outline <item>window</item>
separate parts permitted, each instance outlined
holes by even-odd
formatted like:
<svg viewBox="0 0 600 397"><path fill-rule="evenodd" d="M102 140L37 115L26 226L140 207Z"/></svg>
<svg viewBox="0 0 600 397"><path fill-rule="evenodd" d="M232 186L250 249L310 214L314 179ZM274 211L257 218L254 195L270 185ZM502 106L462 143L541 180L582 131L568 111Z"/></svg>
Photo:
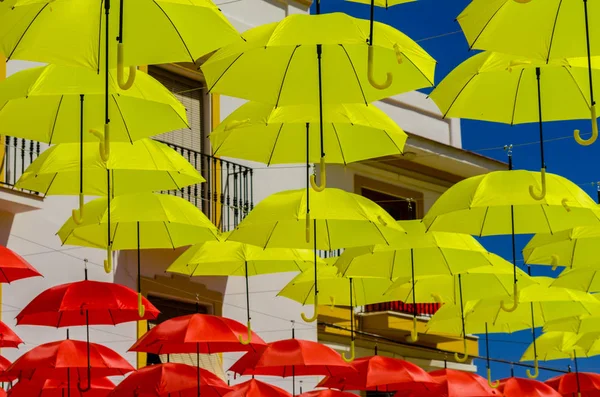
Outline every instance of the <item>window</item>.
<svg viewBox="0 0 600 397"><path fill-rule="evenodd" d="M415 203L409 202L409 200L413 198L400 197L384 193L366 188L362 188L362 196L367 198L376 203L389 213L395 220L405 220L414 219L416 212ZM412 205L413 210L409 209Z"/></svg>
<svg viewBox="0 0 600 397"><path fill-rule="evenodd" d="M391 215L396 220L402 220L417 219L423 217L423 193L399 186L386 183L359 175L355 175L354 181L355 193L367 198L379 205ZM411 206L413 212L411 217Z"/></svg>

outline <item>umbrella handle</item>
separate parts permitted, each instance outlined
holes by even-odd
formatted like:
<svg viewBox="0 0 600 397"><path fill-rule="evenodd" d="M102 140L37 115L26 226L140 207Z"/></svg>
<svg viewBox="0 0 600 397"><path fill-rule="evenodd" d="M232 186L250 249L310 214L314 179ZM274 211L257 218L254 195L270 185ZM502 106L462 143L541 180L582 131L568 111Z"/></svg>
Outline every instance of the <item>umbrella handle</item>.
<svg viewBox="0 0 600 397"><path fill-rule="evenodd" d="M330 296L329 298L331 303L330 308L330 309L332 312L335 308L335 298L334 296Z"/></svg>
<svg viewBox="0 0 600 397"><path fill-rule="evenodd" d="M145 306L143 305L143 301L142 294L140 293L138 293L138 313L140 318L143 318L145 314Z"/></svg>
<svg viewBox="0 0 600 397"><path fill-rule="evenodd" d="M348 363L352 362L355 358L355 344L354 340L351 340L350 345L350 355L348 358L345 353L343 354L342 355L343 360Z"/></svg>
<svg viewBox="0 0 600 397"><path fill-rule="evenodd" d="M535 190L537 189L534 186L530 185L529 188L529 193L532 198L539 201L544 199L546 195L546 171L545 167L541 169L541 191L539 195Z"/></svg>
<svg viewBox="0 0 600 397"><path fill-rule="evenodd" d="M72 212L72 217L76 225L81 225L83 221L83 212L84 200L84 196L81 192L79 195L79 209L73 209Z"/></svg>
<svg viewBox="0 0 600 397"><path fill-rule="evenodd" d="M443 302L442 299L440 295L436 293L431 293L431 295L436 304L441 304Z"/></svg>
<svg viewBox="0 0 600 397"><path fill-rule="evenodd" d="M567 212L570 212L571 210L570 206L568 204L568 200L567 198L563 198L561 202L561 203Z"/></svg>
<svg viewBox="0 0 600 397"><path fill-rule="evenodd" d="M536 379L539 375L539 369L538 362L537 357L534 361L534 371L532 374L529 369L527 370L526 371L527 377L531 379Z"/></svg>
<svg viewBox="0 0 600 397"><path fill-rule="evenodd" d="M317 185L316 181L316 177L315 174L311 175L310 178L310 184L314 191L321 192L325 189L326 185L326 173L325 158L321 156L320 163L320 179L321 185Z"/></svg>
<svg viewBox="0 0 600 397"><path fill-rule="evenodd" d="M368 66L367 70L368 80L371 85L378 90L382 90L386 89L391 86L393 80L393 76L389 71L386 76L386 80L383 84L379 84L379 83L375 81L373 73L374 73L373 46L369 44L368 49Z"/></svg>
<svg viewBox="0 0 600 397"><path fill-rule="evenodd" d="M91 379L88 378L88 383L87 387L83 388L81 386L81 382L78 382L77 385L78 390L82 393L84 393L88 392L91 388Z"/></svg>
<svg viewBox="0 0 600 397"><path fill-rule="evenodd" d="M307 213L306 216L306 242L308 243L310 242L310 238L311 232L310 234L311 224L310 213Z"/></svg>
<svg viewBox="0 0 600 397"><path fill-rule="evenodd" d="M104 269L107 274L110 274L112 271L112 247L109 245L107 248L107 259L104 260Z"/></svg>
<svg viewBox="0 0 600 397"><path fill-rule="evenodd" d="M104 134L98 130L92 129L89 132L93 134L100 142L99 148L100 150L100 156L103 161L106 162L108 161L110 154L110 126L107 122L104 127Z"/></svg>
<svg viewBox="0 0 600 397"><path fill-rule="evenodd" d="M559 265L559 256L556 254L552 254L551 257L551 267L553 271L555 271Z"/></svg>
<svg viewBox="0 0 600 397"><path fill-rule="evenodd" d="M595 105L592 105L590 109L591 113L592 133L591 137L586 140L582 138L581 139L580 130L574 130L574 138L576 142L580 145L584 146L588 146L592 144L597 140L598 136L598 129L596 113Z"/></svg>
<svg viewBox="0 0 600 397"><path fill-rule="evenodd" d="M127 90L132 87L136 77L137 67L135 66L129 66L129 75L126 81L124 79L124 67L123 62L124 54L123 56L124 48L124 43L118 43L117 50L117 79L119 87L123 90Z"/></svg>
<svg viewBox="0 0 600 397"><path fill-rule="evenodd" d="M469 357L468 353L467 352L467 340L463 338L464 355L462 357L457 353L455 351L454 356L456 361L460 363L463 363L467 361Z"/></svg>
<svg viewBox="0 0 600 397"><path fill-rule="evenodd" d="M239 335L239 340L242 345L249 345L251 341L252 337L252 332L251 321L248 321L247 324L247 340L244 340L243 336Z"/></svg>
<svg viewBox="0 0 600 397"><path fill-rule="evenodd" d="M407 338L410 342L414 342L413 343L418 341L417 321L416 317L413 317L413 326L411 330L410 336Z"/></svg>
<svg viewBox="0 0 600 397"><path fill-rule="evenodd" d="M492 388L498 388L500 384L500 381L498 380L492 382L491 377L491 369L489 368L487 368L487 377L488 385Z"/></svg>
<svg viewBox="0 0 600 397"><path fill-rule="evenodd" d="M305 322L310 323L316 321L318 317L318 295L315 295L313 304L314 310L313 316L311 317L310 318L305 315L305 313L301 313L301 317Z"/></svg>
<svg viewBox="0 0 600 397"><path fill-rule="evenodd" d="M501 309L505 311L506 312L513 312L517 309L519 304L518 300L519 294L518 288L516 282L514 285L513 298L514 302L512 307L506 307L505 304L504 300L501 301Z"/></svg>

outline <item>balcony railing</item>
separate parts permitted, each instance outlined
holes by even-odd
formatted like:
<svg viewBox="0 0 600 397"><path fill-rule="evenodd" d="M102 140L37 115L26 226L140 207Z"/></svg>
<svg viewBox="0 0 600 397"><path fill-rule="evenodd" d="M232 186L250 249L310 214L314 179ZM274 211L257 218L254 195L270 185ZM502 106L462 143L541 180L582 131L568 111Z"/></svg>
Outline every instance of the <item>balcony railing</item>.
<svg viewBox="0 0 600 397"><path fill-rule="evenodd" d="M368 313L376 312L393 311L402 313L413 314L415 309L413 304L398 301L394 302L390 302L368 305L364 306L364 311ZM436 303L416 303L416 314L420 316L432 316L439 309L441 305Z"/></svg>
<svg viewBox="0 0 600 397"><path fill-rule="evenodd" d="M198 207L223 231L233 230L250 211L253 207L253 170L245 166L169 143L164 142L180 154L197 169L207 182L186 187L180 190L164 192L182 197ZM0 186L16 189L15 184L27 168L40 154L42 149L40 142L7 136L1 138L2 146L0 150Z"/></svg>

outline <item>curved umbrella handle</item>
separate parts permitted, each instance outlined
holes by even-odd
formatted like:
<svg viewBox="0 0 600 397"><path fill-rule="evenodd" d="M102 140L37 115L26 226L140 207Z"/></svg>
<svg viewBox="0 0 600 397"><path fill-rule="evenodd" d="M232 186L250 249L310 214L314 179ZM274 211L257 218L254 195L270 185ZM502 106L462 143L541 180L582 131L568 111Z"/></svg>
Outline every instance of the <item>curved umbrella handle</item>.
<svg viewBox="0 0 600 397"><path fill-rule="evenodd" d="M243 336L239 335L239 340L242 345L249 345L252 339L252 330L251 321L248 321L247 324L247 340L244 340Z"/></svg>
<svg viewBox="0 0 600 397"><path fill-rule="evenodd" d="M123 61L124 43L118 43L117 50L117 79L119 87L123 90L127 90L132 87L136 77L137 67L135 66L129 66L129 75L126 81L124 79L124 70Z"/></svg>
<svg viewBox="0 0 600 397"><path fill-rule="evenodd" d="M77 384L77 387L79 391L79 392L84 393L88 392L91 388L91 379L88 378L87 384L88 383L87 387L83 388L81 386L81 382L80 380Z"/></svg>
<svg viewBox="0 0 600 397"><path fill-rule="evenodd" d="M109 245L107 248L107 259L104 260L104 269L107 274L110 274L112 271L112 247Z"/></svg>
<svg viewBox="0 0 600 397"><path fill-rule="evenodd" d="M142 294L140 293L138 293L138 313L140 318L143 318L145 314L145 307L143 304Z"/></svg>
<svg viewBox="0 0 600 397"><path fill-rule="evenodd" d="M443 302L441 296L437 293L431 293L431 295L436 304L442 304Z"/></svg>
<svg viewBox="0 0 600 397"><path fill-rule="evenodd" d="M412 327L410 335L407 339L408 340L413 343L418 341L417 321L416 317L413 317L413 327Z"/></svg>
<svg viewBox="0 0 600 397"><path fill-rule="evenodd" d="M541 168L541 190L540 194L537 193L535 187L531 185L529 187L529 192L530 196L536 200L542 200L545 198L546 194L546 170L545 168Z"/></svg>
<svg viewBox="0 0 600 397"><path fill-rule="evenodd" d="M556 254L552 254L551 257L551 267L553 271L555 271L559 265L559 256Z"/></svg>
<svg viewBox="0 0 600 397"><path fill-rule="evenodd" d="M454 356L456 361L460 363L463 363L467 361L469 357L468 353L467 352L467 340L463 338L464 355L462 357L457 353L455 351Z"/></svg>
<svg viewBox="0 0 600 397"><path fill-rule="evenodd" d="M310 241L311 231L310 233L311 228L311 224L310 213L307 213L306 216L306 243L309 243Z"/></svg>
<svg viewBox="0 0 600 397"><path fill-rule="evenodd" d="M320 165L320 179L321 185L317 185L316 181L316 177L315 174L311 175L310 178L310 184L314 191L321 192L326 188L326 173L325 158L321 156Z"/></svg>
<svg viewBox="0 0 600 397"><path fill-rule="evenodd" d="M569 205L568 204L568 200L567 198L563 198L561 201L561 203L567 212L571 212L571 209Z"/></svg>
<svg viewBox="0 0 600 397"><path fill-rule="evenodd" d="M348 363L352 362L355 358L355 344L354 340L351 340L350 347L350 355L348 358L344 352L342 355L342 357L344 361Z"/></svg>
<svg viewBox="0 0 600 397"><path fill-rule="evenodd" d="M110 126L107 122L104 127L104 134L98 130L92 129L89 132L93 134L100 142L99 148L100 150L100 156L103 161L106 162L108 161L110 154Z"/></svg>
<svg viewBox="0 0 600 397"><path fill-rule="evenodd" d="M301 317L305 322L310 323L316 321L318 317L318 295L315 295L313 304L314 310L313 316L311 317L310 318L305 315L305 313L301 313Z"/></svg>
<svg viewBox="0 0 600 397"><path fill-rule="evenodd" d="M539 375L539 369L538 362L537 357L534 361L534 371L532 374L529 369L527 370L526 371L527 377L531 379L536 379Z"/></svg>
<svg viewBox="0 0 600 397"><path fill-rule="evenodd" d="M581 139L580 130L574 130L574 138L576 142L580 145L584 146L588 146L592 144L597 140L598 136L598 129L596 113L595 104L590 109L591 113L592 131L592 136L586 140L582 138Z"/></svg>
<svg viewBox="0 0 600 397"><path fill-rule="evenodd" d="M487 377L488 385L492 388L498 388L500 384L500 381L498 380L492 382L491 377L491 369L489 368L487 368Z"/></svg>
<svg viewBox="0 0 600 397"><path fill-rule="evenodd" d="M330 296L330 298L329 298L331 303L330 308L333 311L335 308L335 298L334 296Z"/></svg>
<svg viewBox="0 0 600 397"><path fill-rule="evenodd" d="M83 212L84 200L84 196L81 192L79 195L79 209L73 209L72 212L72 217L76 225L81 225L83 221Z"/></svg>
<svg viewBox="0 0 600 397"><path fill-rule="evenodd" d="M375 81L373 74L374 73L373 46L369 44L368 49L368 66L367 70L368 80L371 85L375 88L379 90L383 90L389 88L393 81L393 76L389 71L386 76L386 80L383 84L379 84L379 83Z"/></svg>
<svg viewBox="0 0 600 397"><path fill-rule="evenodd" d="M513 312L518 308L519 302L518 303L519 294L518 287L516 283L514 285L513 298L514 302L512 307L506 307L505 304L504 300L501 301L501 309L506 312Z"/></svg>

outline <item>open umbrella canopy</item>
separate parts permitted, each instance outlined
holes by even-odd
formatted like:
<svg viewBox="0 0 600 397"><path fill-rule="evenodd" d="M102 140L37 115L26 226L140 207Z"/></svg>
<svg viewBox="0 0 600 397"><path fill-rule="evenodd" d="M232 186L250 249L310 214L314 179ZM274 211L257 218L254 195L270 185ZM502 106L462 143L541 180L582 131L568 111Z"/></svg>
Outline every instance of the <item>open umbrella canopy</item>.
<svg viewBox="0 0 600 397"><path fill-rule="evenodd" d="M0 246L0 283L10 283L17 280L32 277L42 276L38 271L23 258L15 252L4 246Z"/></svg>
<svg viewBox="0 0 600 397"><path fill-rule="evenodd" d="M342 390L376 390L382 392L402 391L407 392L415 392L427 390L436 390L440 385L433 377L418 366L407 361L389 357L381 356L372 356L355 359L351 364L358 373L345 376L328 377L319 383L317 387L321 387L336 388Z"/></svg>
<svg viewBox="0 0 600 397"><path fill-rule="evenodd" d="M104 282L85 280L52 287L42 292L33 299L16 317L18 325L42 325L54 327L62 327L88 325L114 325L126 322L148 319L154 319L159 315L159 311L143 296L142 303L145 309L144 315L140 316L138 310L138 293L125 286L111 282Z"/></svg>
<svg viewBox="0 0 600 397"><path fill-rule="evenodd" d="M327 375L341 375L355 372L354 368L343 360L337 352L330 348L317 342L297 339L287 339L269 343L264 350L256 352L248 352L237 361L229 370L241 375L261 375L287 377L294 376Z"/></svg>
<svg viewBox="0 0 600 397"><path fill-rule="evenodd" d="M49 65L20 71L0 83L0 106L3 110L0 116L0 134L14 136L53 144L86 141L96 142L97 138L87 131L92 129L101 131L105 123L104 116L105 83L103 74L81 68ZM129 142L181 128L189 128L185 108L168 89L147 74L140 73L133 86L127 90L119 89L114 70L109 79L110 95L109 108L111 116L110 141ZM30 6L18 2L9 13L17 13L29 7L44 7L49 28L36 36L36 40L52 36L51 32L56 32L60 24L54 17L58 15L57 4L52 4L53 12L49 11L42 1ZM3 30L10 25L6 16L0 13L0 52L7 37ZM76 2L69 0L61 3L61 7L73 10L80 7ZM88 40L79 30L70 39ZM96 10L93 14L97 17L102 14ZM58 44L52 48L61 48ZM43 25L35 25L36 29ZM91 9L84 12L90 13Z"/></svg>
<svg viewBox="0 0 600 397"><path fill-rule="evenodd" d="M329 389L323 389L321 390L314 390L300 394L298 397L350 397L355 396L355 394L337 390Z"/></svg>
<svg viewBox="0 0 600 397"><path fill-rule="evenodd" d="M500 381L500 384L498 389L504 397L520 397L524 396L531 397L562 397L557 391L548 385L537 380L514 377L510 377Z"/></svg>
<svg viewBox="0 0 600 397"><path fill-rule="evenodd" d="M546 361L560 359L569 359L573 358L575 353L579 357L586 357L585 350L577 345L580 335L569 332L545 332L537 338L535 343L528 346L521 358L521 361L533 361L536 353L539 360Z"/></svg>
<svg viewBox="0 0 600 397"><path fill-rule="evenodd" d="M83 195L107 196L107 170L110 170L111 190L116 196L124 194L148 191L174 190L205 181L196 169L182 156L169 146L151 139L142 139L132 143L112 143L111 148L111 156L106 162L100 157L99 143L84 143L83 148ZM74 195L80 192L80 179L81 161L79 144L75 143L54 145L44 151L27 169L17 182L16 187L33 191L41 192L47 195Z"/></svg>
<svg viewBox="0 0 600 397"><path fill-rule="evenodd" d="M376 62L371 62L372 70L368 73L368 55L369 21L355 18L343 13L330 13L321 15L292 14L281 21L263 25L250 29L243 34L244 42L230 45L217 51L202 67L209 89L214 92L277 106L300 105L315 105L319 103L319 80L322 80L322 104L355 103L367 104L379 99L433 85L436 62L417 44L407 36L390 26L377 22L373 25L375 41L372 48ZM386 89L376 88L369 82L368 76L384 77L388 72L396 77ZM321 73L317 70L321 64Z"/></svg>
<svg viewBox="0 0 600 397"><path fill-rule="evenodd" d="M233 390L225 395L227 397L292 397L290 393L276 386L255 379L251 379L247 381L233 386Z"/></svg>
<svg viewBox="0 0 600 397"><path fill-rule="evenodd" d="M347 1L357 3L367 4L368 5L373 3L375 7L379 7L386 8L401 4L417 1L418 0L345 0Z"/></svg>
<svg viewBox="0 0 600 397"><path fill-rule="evenodd" d="M600 269L587 267L585 268L565 269L553 282L553 286L567 288L592 293L600 292Z"/></svg>
<svg viewBox="0 0 600 397"><path fill-rule="evenodd" d="M80 391L76 382L69 383L65 380L49 379L21 380L10 389L9 396L12 397L64 397L68 395L71 397L107 397L115 387L114 383L107 378L98 378L91 380L90 390L83 392Z"/></svg>
<svg viewBox="0 0 600 397"><path fill-rule="evenodd" d="M346 249L335 263L341 274L347 277L358 277L365 278L369 277L395 279L399 277L412 277L414 267L414 276L446 274L457 274L468 269L485 266L492 266L498 261L471 235L445 232L432 232L426 233L426 229L421 220L410 220L397 222L407 233L403 238L391 245L379 245L351 248Z"/></svg>
<svg viewBox="0 0 600 397"><path fill-rule="evenodd" d="M11 366L11 362L9 360L2 356L0 356L0 382L12 382L17 379L17 375L7 373L7 369Z"/></svg>
<svg viewBox="0 0 600 397"><path fill-rule="evenodd" d="M257 335L253 333L249 344L244 345L239 341L240 336L246 336L247 330L245 326L234 320L223 317L204 314L192 314L167 320L157 325L147 332L131 347L128 351L145 352L159 354L188 353L203 353L212 354L216 353L255 350L262 350L267 344Z"/></svg>
<svg viewBox="0 0 600 397"><path fill-rule="evenodd" d="M177 196L148 193L139 193L127 195L117 196L111 200L110 207L111 243L113 249L129 249L174 248L217 239L218 230L202 212L202 211L188 201ZM107 248L107 227L108 221L107 198L99 198L84 204L85 218L79 226L71 217L57 233L63 244L101 248ZM138 246L138 223L140 232Z"/></svg>
<svg viewBox="0 0 600 397"><path fill-rule="evenodd" d="M406 233L385 210L373 202L361 196L338 189L328 188L319 193L309 188L310 215L309 222L306 215L307 193L304 189L279 192L262 200L231 233L227 240L242 242L266 248L313 248L313 239L316 234L317 249L332 250L368 244L388 244ZM306 239L307 232L310 232L310 240Z"/></svg>
<svg viewBox="0 0 600 397"><path fill-rule="evenodd" d="M23 343L20 337L11 329L4 323L0 321L0 347L13 348L18 348L19 345Z"/></svg>
<svg viewBox="0 0 600 397"><path fill-rule="evenodd" d="M545 324L544 329L545 332L572 332L580 335L590 333L600 333L600 314L598 310L594 310L593 314L587 315L586 314L580 315L573 315L552 321Z"/></svg>
<svg viewBox="0 0 600 397"><path fill-rule="evenodd" d="M223 396L232 390L226 383L214 374L207 370L177 363L164 363L166 364L153 365L140 369L129 376L117 385L110 395L112 397L128 397L132 396L143 397L196 396L198 388L197 379L197 371L200 371L200 388L203 397L219 397Z"/></svg>
<svg viewBox="0 0 600 397"><path fill-rule="evenodd" d="M323 107L322 115L316 105L302 105L277 107L257 102L249 102L232 112L210 135L214 155L260 162L268 165L291 163L318 162L321 156L320 145L320 115L323 119L324 150L327 154L327 163L346 164L367 159L402 154L407 137L403 130L388 116L374 105L358 104L328 104ZM306 147L309 143L308 158L306 151L298 148Z"/></svg>
<svg viewBox="0 0 600 397"><path fill-rule="evenodd" d="M111 376L122 376L134 370L130 363L113 350L99 344L75 340L65 340L46 343L35 347L18 358L7 370L8 374L27 379L51 378L65 380L70 376L71 381L79 381L83 379L87 379L88 365L90 365L91 378L97 378Z"/></svg>
<svg viewBox="0 0 600 397"><path fill-rule="evenodd" d="M477 397L500 396L501 394L496 390L491 388L488 384L487 380L474 373L466 372L450 369L443 369L430 372L431 376L442 385L442 395L449 397ZM398 397L401 395L398 392Z"/></svg>
<svg viewBox="0 0 600 397"><path fill-rule="evenodd" d="M600 393L600 375L596 373L582 372L573 372L561 375L560 375L545 381L546 384L551 387L563 396L577 396L580 392L582 396L591 397Z"/></svg>
<svg viewBox="0 0 600 397"><path fill-rule="evenodd" d="M83 2L67 1L56 3L44 0L34 2L11 0L5 12L0 11L0 52L8 58L88 67L95 71L104 66L105 36L113 40L118 37L120 42L127 46L119 62L126 66L170 63L175 62L194 62L202 56L224 45L240 39L237 32L211 0L195 0L183 2L168 0L134 2L114 3L110 9L110 20L108 32L105 31L106 19L104 3L100 0ZM116 62L116 41L112 41L110 57ZM198 26L198 20L204 21ZM122 24L118 23L122 16Z"/></svg>

